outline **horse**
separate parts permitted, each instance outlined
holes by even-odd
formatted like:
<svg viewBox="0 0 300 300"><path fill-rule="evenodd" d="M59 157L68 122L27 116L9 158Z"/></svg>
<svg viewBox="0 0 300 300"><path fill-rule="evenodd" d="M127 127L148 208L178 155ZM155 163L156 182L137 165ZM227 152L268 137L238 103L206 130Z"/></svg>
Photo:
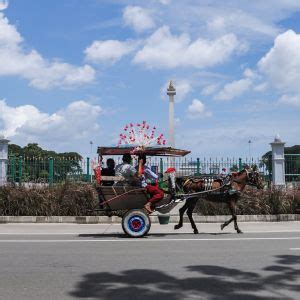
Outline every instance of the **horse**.
<svg viewBox="0 0 300 300"><path fill-rule="evenodd" d="M220 203L227 203L227 204L232 216L230 219L221 225L221 231L234 220L234 227L237 233L242 233L237 223L236 209L236 205L241 193L247 185L254 186L259 189L263 189L264 185L261 177L256 169L246 168L239 172L234 172L226 177L222 178L206 180L202 178L184 178L176 182L186 195L183 195L183 199L187 199L185 203L179 210L179 217L180 215L179 223L174 226L175 231L183 226L183 216L186 211L193 230L194 230L194 234L198 234L198 230L192 216L196 204L200 197L206 199L204 200Z"/></svg>

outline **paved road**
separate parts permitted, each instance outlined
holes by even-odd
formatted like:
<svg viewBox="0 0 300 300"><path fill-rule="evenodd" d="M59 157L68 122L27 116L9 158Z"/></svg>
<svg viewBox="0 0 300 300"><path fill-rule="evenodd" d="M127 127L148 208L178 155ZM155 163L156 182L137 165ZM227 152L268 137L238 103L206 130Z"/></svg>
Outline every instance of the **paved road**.
<svg viewBox="0 0 300 300"><path fill-rule="evenodd" d="M0 224L0 299L7 299L165 299L175 300L184 299L300 299L300 222L285 222L283 223L240 223L245 233L239 236L230 228L224 232L219 231L219 224L198 224L201 234L197 235L190 234L190 226L186 224L179 232L172 231L172 225L166 226L153 225L149 237L141 239L132 239L124 238L119 225L24 224Z"/></svg>

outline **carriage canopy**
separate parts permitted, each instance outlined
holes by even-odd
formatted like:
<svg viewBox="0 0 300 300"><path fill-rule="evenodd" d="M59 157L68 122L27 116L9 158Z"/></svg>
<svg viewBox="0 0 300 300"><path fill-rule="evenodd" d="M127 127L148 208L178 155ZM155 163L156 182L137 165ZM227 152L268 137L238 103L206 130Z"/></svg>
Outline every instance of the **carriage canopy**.
<svg viewBox="0 0 300 300"><path fill-rule="evenodd" d="M190 153L190 151L172 148L170 147L147 147L145 150L141 151L134 151L134 148L135 147L98 147L98 149L97 153L102 156L105 155L123 155L127 153L131 153L133 150L134 154L138 154L143 153L150 156L164 156L181 157L185 156Z"/></svg>

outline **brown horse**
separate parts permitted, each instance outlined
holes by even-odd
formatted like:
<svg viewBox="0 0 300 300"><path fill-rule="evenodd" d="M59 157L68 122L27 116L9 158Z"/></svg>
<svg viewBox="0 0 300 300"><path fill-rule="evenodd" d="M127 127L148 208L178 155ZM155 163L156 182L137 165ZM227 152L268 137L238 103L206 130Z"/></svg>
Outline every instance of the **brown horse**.
<svg viewBox="0 0 300 300"><path fill-rule="evenodd" d="M221 225L221 231L234 220L234 227L237 233L242 233L237 224L236 207L237 200L239 199L241 193L244 189L246 185L251 185L261 189L263 188L263 182L261 177L257 171L249 168L250 169L245 169L237 173L235 172L223 179L214 179L216 180L199 178L187 178L178 182L181 187L187 195L182 197L186 199L186 202L183 207L179 209L180 218L178 223L173 229L178 229L182 227L183 223L183 215L186 210L187 214L195 234L198 234L198 230L192 216L192 214L197 202L201 198L210 201L227 203L232 216L228 221Z"/></svg>

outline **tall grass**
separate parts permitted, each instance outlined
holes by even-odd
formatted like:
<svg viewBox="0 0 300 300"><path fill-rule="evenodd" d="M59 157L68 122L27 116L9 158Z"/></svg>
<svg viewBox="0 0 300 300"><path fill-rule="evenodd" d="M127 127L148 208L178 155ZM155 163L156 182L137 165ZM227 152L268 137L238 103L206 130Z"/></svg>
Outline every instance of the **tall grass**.
<svg viewBox="0 0 300 300"><path fill-rule="evenodd" d="M87 209L92 209L97 206L98 202L96 192L92 185L88 184L78 184L66 183L61 185L56 185L52 187L36 188L12 187L8 186L0 188L0 215L23 216L78 216L85 215Z"/></svg>
<svg viewBox="0 0 300 300"><path fill-rule="evenodd" d="M296 189L289 190L277 189L259 190L252 188L247 188L240 197L237 202L237 214L244 215L259 215L282 214L291 214L300 213L300 191ZM214 203L210 202L200 199L197 203L195 211L200 214L207 215L223 215L230 214L230 211L225 203Z"/></svg>
<svg viewBox="0 0 300 300"><path fill-rule="evenodd" d="M8 186L0 187L0 215L9 216L79 216L86 215L88 210L98 207L98 199L96 190L92 184L84 183L67 183L60 185L56 185L51 187L29 188ZM300 190L258 190L248 187L237 202L237 213L246 215L257 214L287 214L300 213ZM202 199L197 202L195 212L204 215L222 215L230 213L226 204L208 202Z"/></svg>

